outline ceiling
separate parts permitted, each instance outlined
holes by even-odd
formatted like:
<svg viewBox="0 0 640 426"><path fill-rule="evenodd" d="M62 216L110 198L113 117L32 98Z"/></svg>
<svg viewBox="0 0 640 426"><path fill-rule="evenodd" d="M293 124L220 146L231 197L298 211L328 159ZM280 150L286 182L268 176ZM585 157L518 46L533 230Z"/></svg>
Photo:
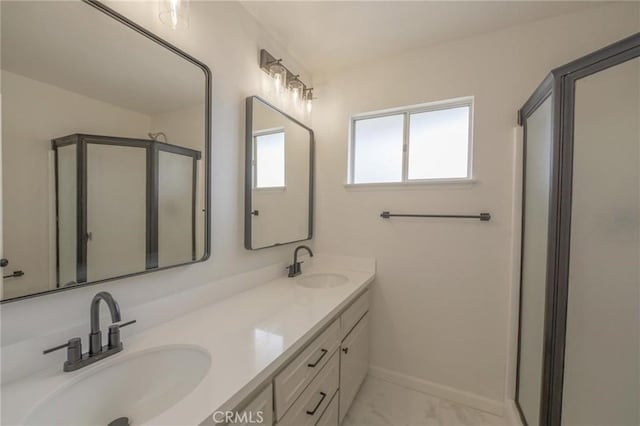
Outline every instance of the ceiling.
<svg viewBox="0 0 640 426"><path fill-rule="evenodd" d="M241 1L244 8L304 66L314 75L332 72L356 64L400 52L522 24L595 6L603 2L575 1L283 1Z"/></svg>
<svg viewBox="0 0 640 426"><path fill-rule="evenodd" d="M2 69L104 102L149 115L189 108L204 102L205 76L201 69L87 4L80 2L58 1L1 1L1 59Z"/></svg>

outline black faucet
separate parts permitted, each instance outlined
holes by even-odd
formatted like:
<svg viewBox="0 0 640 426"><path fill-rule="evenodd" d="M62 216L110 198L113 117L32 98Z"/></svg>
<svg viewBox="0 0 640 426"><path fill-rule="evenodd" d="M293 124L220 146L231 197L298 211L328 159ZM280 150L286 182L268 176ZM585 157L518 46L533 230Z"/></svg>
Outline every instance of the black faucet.
<svg viewBox="0 0 640 426"><path fill-rule="evenodd" d="M299 275L302 273L301 266L302 262L298 262L297 257L298 259L298 254L299 250L303 249L307 251L312 258L314 256L312 251L309 247L304 245L300 245L295 249L294 253L294 257L293 264L288 266L288 277L294 277Z"/></svg>
<svg viewBox="0 0 640 426"><path fill-rule="evenodd" d="M89 352L92 355L99 353L102 349L102 332L100 328L100 320L99 316L100 312L100 301L104 300L110 311L112 323L120 322L121 318L119 306L110 293L106 292L99 292L94 297L91 303L90 314L91 328L91 332L89 336L89 341L90 345Z"/></svg>
<svg viewBox="0 0 640 426"><path fill-rule="evenodd" d="M72 338L65 344L54 347L43 351L43 355L63 348L67 348L67 359L63 366L63 371L74 371L119 352L122 351L123 347L120 337L120 328L127 326L136 322L135 320L120 324L114 324L121 320L120 310L118 304L109 292L99 292L93 298L91 303L90 312L91 331L89 335L89 351L83 354L81 339L77 337ZM110 311L113 324L109 326L108 339L108 345L102 346L102 331L100 330L99 315L100 301L104 300Z"/></svg>

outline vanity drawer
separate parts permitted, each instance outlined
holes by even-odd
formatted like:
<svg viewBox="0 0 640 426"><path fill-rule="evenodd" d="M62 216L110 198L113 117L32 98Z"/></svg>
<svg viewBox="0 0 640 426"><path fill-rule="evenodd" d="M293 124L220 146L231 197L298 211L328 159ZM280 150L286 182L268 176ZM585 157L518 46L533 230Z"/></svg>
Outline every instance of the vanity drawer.
<svg viewBox="0 0 640 426"><path fill-rule="evenodd" d="M316 424L316 426L339 426L339 407L340 391L336 392L336 393L321 417Z"/></svg>
<svg viewBox="0 0 640 426"><path fill-rule="evenodd" d="M338 352L336 349L333 353L329 354L331 356L326 365L322 370L313 380L278 423L278 426L312 426L316 424L334 397L339 387L339 357Z"/></svg>
<svg viewBox="0 0 640 426"><path fill-rule="evenodd" d="M331 355L338 346L340 341L340 325L337 319L321 334L309 344L303 352L290 362L274 379L275 393L275 408L277 419L281 419L285 413L303 391L328 361Z"/></svg>
<svg viewBox="0 0 640 426"><path fill-rule="evenodd" d="M356 299L342 314L340 318L341 326L341 340L345 338L348 334L369 309L369 290L366 290L363 294Z"/></svg>

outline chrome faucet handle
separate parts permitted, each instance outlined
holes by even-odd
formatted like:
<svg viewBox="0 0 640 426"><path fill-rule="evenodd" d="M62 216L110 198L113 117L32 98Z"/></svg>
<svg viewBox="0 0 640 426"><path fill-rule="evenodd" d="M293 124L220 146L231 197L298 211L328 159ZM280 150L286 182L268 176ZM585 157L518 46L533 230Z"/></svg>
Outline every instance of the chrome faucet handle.
<svg viewBox="0 0 640 426"><path fill-rule="evenodd" d="M122 328L128 326L137 322L137 320L131 320L121 324L114 324L120 328Z"/></svg>
<svg viewBox="0 0 640 426"><path fill-rule="evenodd" d="M137 322L137 320L133 320L120 324L114 324L109 326L108 333L108 348L110 349L122 346L120 335L120 329L129 325L133 324Z"/></svg>
<svg viewBox="0 0 640 426"><path fill-rule="evenodd" d="M82 356L82 346L81 339L77 337L69 339L68 343L44 350L42 354L48 354L55 351L65 348L67 348L67 360L65 364L70 363L74 363L80 360Z"/></svg>
<svg viewBox="0 0 640 426"><path fill-rule="evenodd" d="M285 270L289 270L290 268L294 267L295 264L290 264L292 265L289 265L284 268ZM305 262L303 261L299 261L295 263L298 265L299 265Z"/></svg>

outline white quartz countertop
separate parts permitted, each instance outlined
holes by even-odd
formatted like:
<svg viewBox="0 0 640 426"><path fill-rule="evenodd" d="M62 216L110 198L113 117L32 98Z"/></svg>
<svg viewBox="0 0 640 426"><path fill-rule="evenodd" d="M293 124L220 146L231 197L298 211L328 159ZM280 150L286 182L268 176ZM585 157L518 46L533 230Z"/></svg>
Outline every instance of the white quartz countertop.
<svg viewBox="0 0 640 426"><path fill-rule="evenodd" d="M211 357L211 367L197 387L179 402L145 424L154 425L196 425L208 419L214 411L233 409L279 368L316 333L368 286L374 278L375 268L350 268L347 263L339 262L333 264L325 262L305 269L302 276L294 278L279 278L249 290L146 330L131 337L123 337L124 351L75 372L64 373L61 366L43 370L23 379L2 387L2 425L21 424L35 406L49 397L59 388L142 351L165 345L196 345L208 351ZM300 277L319 272L342 274L348 278L347 284L330 288L306 288L296 284ZM100 398L100 389L96 389L95 398Z"/></svg>

